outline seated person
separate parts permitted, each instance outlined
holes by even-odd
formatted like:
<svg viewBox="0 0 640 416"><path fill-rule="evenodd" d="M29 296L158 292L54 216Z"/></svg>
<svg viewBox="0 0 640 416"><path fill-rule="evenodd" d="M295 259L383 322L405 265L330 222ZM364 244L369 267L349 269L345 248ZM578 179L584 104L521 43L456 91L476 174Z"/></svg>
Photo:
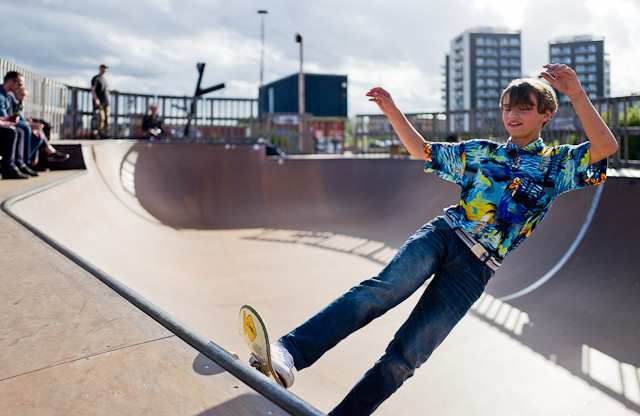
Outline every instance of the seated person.
<svg viewBox="0 0 640 416"><path fill-rule="evenodd" d="M164 127L162 119L159 118L157 113L158 109L158 104L152 104L149 106L150 114L144 116L142 124L142 133L144 138L152 140L156 140L160 139L163 134Z"/></svg>
<svg viewBox="0 0 640 416"><path fill-rule="evenodd" d="M24 85L24 77L19 73L15 71L8 71L4 77L4 82L0 87L0 127L2 128L0 144L0 152L3 158L2 169L2 176L6 179L23 179L30 176L37 176L37 172L30 169L24 162L24 149L25 133L23 129L16 127L12 112L13 93Z"/></svg>
<svg viewBox="0 0 640 416"><path fill-rule="evenodd" d="M35 170L47 170L38 166L39 158L38 148L42 145L43 152L47 155L47 161L52 162L59 162L67 160L70 155L57 151L49 142L48 136L45 132L45 127L50 131L50 126L45 122L31 118L24 117L22 110L29 93L28 89L22 87L14 93L16 100L13 113L17 120L18 125L27 125L31 130L31 135L29 151L25 156L31 168Z"/></svg>
<svg viewBox="0 0 640 416"><path fill-rule="evenodd" d="M0 162L2 177L4 179L27 179L31 176L22 172L21 172L16 165L16 149L18 145L18 133L13 122L8 121L0 117L0 155L2 159Z"/></svg>
<svg viewBox="0 0 640 416"><path fill-rule="evenodd" d="M22 102L18 101L16 97L17 92L24 87L20 87L19 89L14 90L8 98L10 99L12 114L9 119L15 123L15 127L21 131L24 138L22 141L23 147L24 162L30 167L29 163L32 153L36 152L42 142L38 136L34 134L34 130L41 129L42 125L29 122L22 114ZM31 175L32 176L37 176L37 172L32 174L23 170L23 172Z"/></svg>

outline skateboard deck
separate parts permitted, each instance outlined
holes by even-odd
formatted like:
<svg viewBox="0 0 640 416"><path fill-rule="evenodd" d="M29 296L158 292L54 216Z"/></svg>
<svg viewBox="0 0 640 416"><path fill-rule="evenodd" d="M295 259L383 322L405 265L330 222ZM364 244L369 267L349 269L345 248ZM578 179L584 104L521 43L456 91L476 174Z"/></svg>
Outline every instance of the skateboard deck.
<svg viewBox="0 0 640 416"><path fill-rule="evenodd" d="M268 377L271 376L279 384L284 387L283 383L275 372L271 363L270 345L267 331L263 321L255 309L249 305L245 305L240 308L238 327L240 335L251 351L250 365L257 369Z"/></svg>

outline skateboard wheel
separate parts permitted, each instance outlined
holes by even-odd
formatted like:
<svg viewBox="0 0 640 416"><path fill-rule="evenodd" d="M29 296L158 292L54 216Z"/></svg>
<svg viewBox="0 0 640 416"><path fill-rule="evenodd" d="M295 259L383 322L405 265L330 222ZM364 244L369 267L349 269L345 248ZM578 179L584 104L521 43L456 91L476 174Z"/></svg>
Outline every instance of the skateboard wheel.
<svg viewBox="0 0 640 416"><path fill-rule="evenodd" d="M249 365L259 370L260 370L259 360L252 354L249 360Z"/></svg>

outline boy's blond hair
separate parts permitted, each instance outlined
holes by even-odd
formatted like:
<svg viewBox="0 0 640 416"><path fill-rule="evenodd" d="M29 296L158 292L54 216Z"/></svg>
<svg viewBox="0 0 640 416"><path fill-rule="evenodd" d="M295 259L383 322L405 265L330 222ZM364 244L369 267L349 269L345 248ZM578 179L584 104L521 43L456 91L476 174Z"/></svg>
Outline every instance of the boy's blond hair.
<svg viewBox="0 0 640 416"><path fill-rule="evenodd" d="M531 93L537 98L537 110L540 115L549 110L554 114L558 107L558 103L556 94L553 88L547 82L532 78L525 78L523 79L516 79L510 82L503 92L500 98L500 107L503 108L503 100L505 96L509 96L509 104L511 107L524 105L533 107L535 104L531 98ZM548 121L543 124L543 128L548 122Z"/></svg>

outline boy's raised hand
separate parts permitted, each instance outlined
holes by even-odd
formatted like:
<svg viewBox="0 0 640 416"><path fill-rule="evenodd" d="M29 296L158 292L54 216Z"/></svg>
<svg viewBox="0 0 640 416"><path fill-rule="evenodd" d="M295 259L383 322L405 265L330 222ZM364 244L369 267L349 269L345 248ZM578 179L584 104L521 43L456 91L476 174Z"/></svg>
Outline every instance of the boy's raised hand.
<svg viewBox="0 0 640 416"><path fill-rule="evenodd" d="M543 66L547 71L541 73L542 77L548 81L550 85L569 97L578 116L590 143L589 152L589 165L604 159L616 152L618 148L617 141L610 130L592 104L582 86L575 72L570 68L563 64L551 64Z"/></svg>
<svg viewBox="0 0 640 416"><path fill-rule="evenodd" d="M548 64L543 66L547 70L540 75L551 84L550 85L570 98L583 92L583 90L577 75L571 68L564 64Z"/></svg>
<svg viewBox="0 0 640 416"><path fill-rule="evenodd" d="M389 116L391 112L398 110L391 96L387 91L379 87L377 87L370 90L365 96L371 97L369 101L375 102L386 116Z"/></svg>

